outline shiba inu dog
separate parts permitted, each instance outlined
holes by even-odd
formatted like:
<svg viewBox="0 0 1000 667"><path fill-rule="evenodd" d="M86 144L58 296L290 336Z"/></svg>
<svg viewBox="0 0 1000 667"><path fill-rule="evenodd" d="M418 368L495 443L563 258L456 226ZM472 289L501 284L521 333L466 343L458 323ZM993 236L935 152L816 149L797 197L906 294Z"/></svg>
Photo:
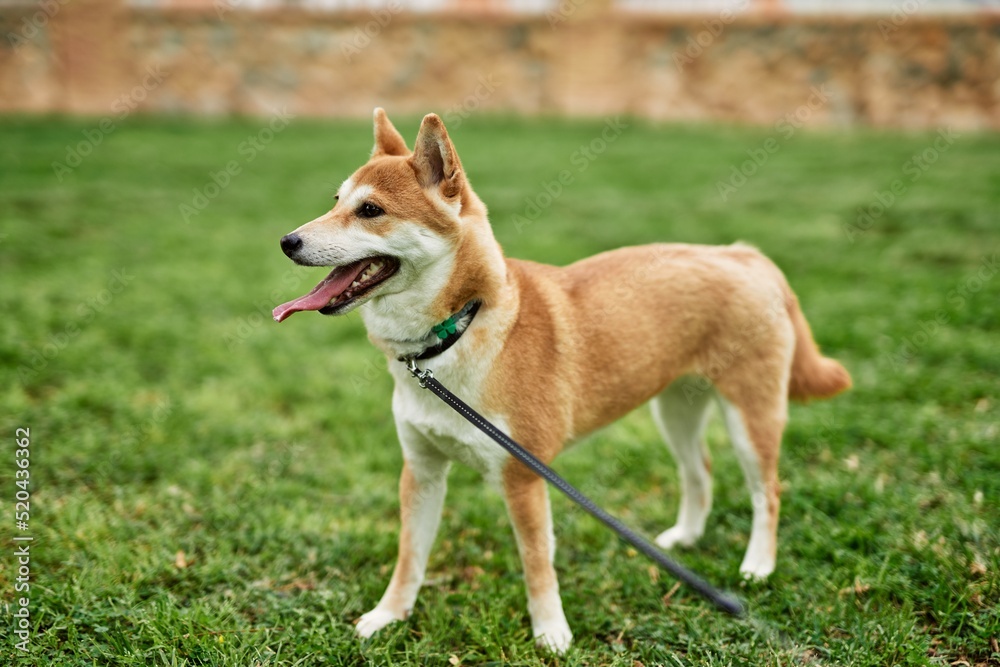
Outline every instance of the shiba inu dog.
<svg viewBox="0 0 1000 667"><path fill-rule="evenodd" d="M338 316L359 309L371 341L387 355L395 383L392 405L404 460L399 488L402 523L396 567L382 599L357 623L357 633L366 638L393 621L405 619L413 608L439 524L450 463L455 460L477 469L505 498L523 567L532 628L538 644L562 653L573 638L562 607L553 559L555 544L546 484L434 396L418 387L400 360L418 359L447 387L547 463L564 447L647 402L679 467L681 498L677 523L655 538L662 548L693 544L703 533L712 500L710 460L701 438L710 404L717 402L746 477L753 505L752 533L740 570L747 577L766 578L775 568L779 506L778 456L789 400L828 397L850 387L850 376L839 363L820 354L796 298L778 267L752 247L667 244L615 249L562 268L506 258L492 232L485 205L474 192L442 121L434 113L423 118L412 153L381 108L374 110L375 147L369 160L341 185L333 209L280 239L284 253L298 264L333 268L311 292L273 310L277 322L301 310Z"/></svg>

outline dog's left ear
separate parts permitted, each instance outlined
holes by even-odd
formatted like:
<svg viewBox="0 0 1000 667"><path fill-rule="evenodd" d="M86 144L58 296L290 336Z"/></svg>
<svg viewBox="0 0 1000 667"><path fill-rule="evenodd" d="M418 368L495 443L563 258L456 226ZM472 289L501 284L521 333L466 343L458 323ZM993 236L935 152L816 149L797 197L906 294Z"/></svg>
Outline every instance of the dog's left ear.
<svg viewBox="0 0 1000 667"><path fill-rule="evenodd" d="M422 121L410 161L422 187L426 188L437 187L445 198L449 199L460 195L465 184L465 179L457 153L440 118L435 114L428 114Z"/></svg>
<svg viewBox="0 0 1000 667"><path fill-rule="evenodd" d="M409 156L410 152L403 138L390 121L384 109L377 107L374 111L374 130L375 144L371 157L382 156Z"/></svg>

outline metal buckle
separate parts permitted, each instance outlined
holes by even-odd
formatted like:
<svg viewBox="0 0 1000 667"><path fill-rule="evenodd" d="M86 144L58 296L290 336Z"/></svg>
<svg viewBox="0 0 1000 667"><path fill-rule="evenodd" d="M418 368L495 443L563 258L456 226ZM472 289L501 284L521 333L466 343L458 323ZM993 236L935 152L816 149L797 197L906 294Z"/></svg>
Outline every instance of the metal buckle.
<svg viewBox="0 0 1000 667"><path fill-rule="evenodd" d="M417 379L418 385L422 388L427 388L426 380L435 377L430 369L420 369L417 367L415 359L411 358L406 361L406 366L413 377Z"/></svg>

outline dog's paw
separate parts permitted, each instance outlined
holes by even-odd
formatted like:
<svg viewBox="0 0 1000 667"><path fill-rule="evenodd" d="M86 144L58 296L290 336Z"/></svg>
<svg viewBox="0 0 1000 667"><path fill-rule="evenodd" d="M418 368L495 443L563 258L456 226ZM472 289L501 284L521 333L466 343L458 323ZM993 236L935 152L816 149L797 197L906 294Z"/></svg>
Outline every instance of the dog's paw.
<svg viewBox="0 0 1000 667"><path fill-rule="evenodd" d="M561 655L565 653L571 645L572 639L572 633L564 617L537 626L533 629L536 645L541 648L546 649L556 654Z"/></svg>
<svg viewBox="0 0 1000 667"><path fill-rule="evenodd" d="M657 545L666 550L672 549L676 546L681 546L688 547L694 545L701 535L685 528L681 526L675 526L659 534L655 539Z"/></svg>
<svg viewBox="0 0 1000 667"><path fill-rule="evenodd" d="M768 578L773 572L775 568L775 561L773 557L767 556L754 557L748 553L740 567L740 571L746 581L762 581Z"/></svg>
<svg viewBox="0 0 1000 667"><path fill-rule="evenodd" d="M356 626L356 634L362 638L369 638L376 632L393 622L405 619L406 615L393 613L392 611L377 607L376 608L362 615Z"/></svg>

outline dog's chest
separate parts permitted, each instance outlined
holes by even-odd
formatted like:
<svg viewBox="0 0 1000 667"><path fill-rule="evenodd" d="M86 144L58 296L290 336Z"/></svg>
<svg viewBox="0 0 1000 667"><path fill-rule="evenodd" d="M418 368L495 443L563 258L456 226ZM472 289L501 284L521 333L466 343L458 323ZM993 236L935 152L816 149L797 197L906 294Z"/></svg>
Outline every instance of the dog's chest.
<svg viewBox="0 0 1000 667"><path fill-rule="evenodd" d="M477 470L492 484L500 484L503 467L510 457L507 452L443 401L426 389L421 389L412 378L406 377L397 386L393 399L393 410L397 419L407 424L428 441L434 448L447 457ZM475 407L475 397L480 393L473 388L459 385L452 391ZM497 415L484 415L503 431L507 429L504 418ZM414 444L402 441L403 451Z"/></svg>

